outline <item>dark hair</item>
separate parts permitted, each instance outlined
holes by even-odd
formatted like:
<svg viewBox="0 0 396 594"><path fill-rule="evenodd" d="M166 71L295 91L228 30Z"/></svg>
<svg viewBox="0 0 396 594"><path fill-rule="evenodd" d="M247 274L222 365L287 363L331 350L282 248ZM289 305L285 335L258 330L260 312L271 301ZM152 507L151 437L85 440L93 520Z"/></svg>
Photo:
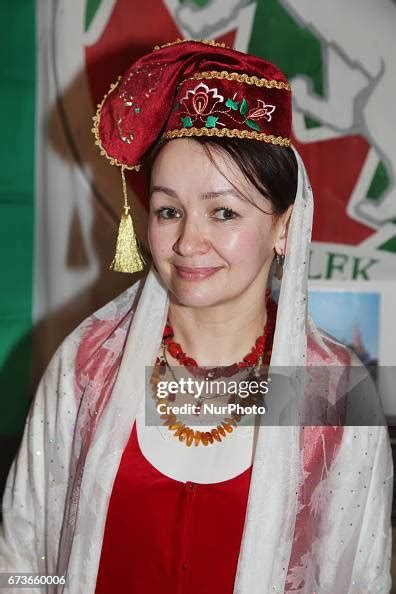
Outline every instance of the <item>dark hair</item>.
<svg viewBox="0 0 396 594"><path fill-rule="evenodd" d="M295 155L291 148L275 145L257 140L222 137L213 137L195 136L191 138L200 143L207 153L209 158L213 161L212 151L222 152L228 154L252 185L263 195L270 200L275 215L280 215L285 212L290 205L294 203L297 187L297 181L298 167ZM156 156L165 143L159 143L154 146L143 161L148 179L150 178L151 169Z"/></svg>

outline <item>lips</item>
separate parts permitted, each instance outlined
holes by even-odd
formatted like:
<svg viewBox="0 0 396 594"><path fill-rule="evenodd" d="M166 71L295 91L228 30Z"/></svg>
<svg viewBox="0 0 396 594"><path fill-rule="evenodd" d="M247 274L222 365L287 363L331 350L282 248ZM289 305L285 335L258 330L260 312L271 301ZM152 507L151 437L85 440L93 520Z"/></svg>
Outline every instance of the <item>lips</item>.
<svg viewBox="0 0 396 594"><path fill-rule="evenodd" d="M185 279L192 280L200 280L211 276L221 269L223 267L189 267L175 266L177 272L180 277Z"/></svg>

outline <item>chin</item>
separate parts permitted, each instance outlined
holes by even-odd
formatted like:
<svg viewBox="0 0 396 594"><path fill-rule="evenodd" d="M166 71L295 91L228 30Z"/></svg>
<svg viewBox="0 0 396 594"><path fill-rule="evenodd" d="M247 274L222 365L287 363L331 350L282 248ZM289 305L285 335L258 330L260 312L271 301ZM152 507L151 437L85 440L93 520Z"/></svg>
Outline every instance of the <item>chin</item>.
<svg viewBox="0 0 396 594"><path fill-rule="evenodd" d="M199 287L184 288L172 286L170 292L174 301L181 305L188 307L209 307L217 304L227 299L225 295L218 295L215 290L209 290L209 288L197 288Z"/></svg>

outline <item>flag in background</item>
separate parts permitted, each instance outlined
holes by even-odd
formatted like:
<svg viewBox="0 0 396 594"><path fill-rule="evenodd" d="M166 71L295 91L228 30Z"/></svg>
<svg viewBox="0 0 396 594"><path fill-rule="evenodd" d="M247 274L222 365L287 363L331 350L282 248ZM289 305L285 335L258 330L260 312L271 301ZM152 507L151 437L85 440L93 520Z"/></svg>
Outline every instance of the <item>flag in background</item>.
<svg viewBox="0 0 396 594"><path fill-rule="evenodd" d="M35 46L35 6L32 0L21 2L2 2L0 8L1 45L0 62L1 91L0 96L1 128L0 159L0 196L1 294L0 317L0 359L1 363L0 410L0 435L13 435L21 431L27 406L31 350L33 258L35 203L34 180L35 153L34 148L35 122L36 61Z"/></svg>
<svg viewBox="0 0 396 594"><path fill-rule="evenodd" d="M91 134L92 116L107 87L137 58L157 45L179 38L213 38L274 61L291 80L294 93L294 142L306 164L315 193L315 217L310 276L313 282L326 281L341 289L346 282L395 281L396 226L395 153L392 140L396 114L392 98L396 52L393 41L396 6L390 1L375 6L367 0L332 1L314 0L120 0L40 1L2 2L2 94L1 245L3 254L0 348L2 370L0 436L20 435L31 392L29 388L32 373L35 383L56 347L80 320L130 285L132 277L109 272L122 200L119 171L99 155ZM143 239L147 214L140 176L131 172L128 177L137 231ZM395 364L393 353L384 345L379 356L381 364ZM394 333L394 319L378 338L386 346L385 331Z"/></svg>

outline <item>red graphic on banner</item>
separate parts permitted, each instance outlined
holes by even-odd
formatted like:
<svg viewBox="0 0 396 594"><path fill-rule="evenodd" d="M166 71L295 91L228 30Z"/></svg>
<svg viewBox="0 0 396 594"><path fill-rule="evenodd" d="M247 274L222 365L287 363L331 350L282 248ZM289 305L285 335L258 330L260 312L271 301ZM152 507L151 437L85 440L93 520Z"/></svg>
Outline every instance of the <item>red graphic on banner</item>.
<svg viewBox="0 0 396 594"><path fill-rule="evenodd" d="M314 208L313 240L321 242L343 243L349 245L357 245L366 239L373 233L372 229L350 218L346 211L348 202L355 186L369 149L369 145L363 137L356 135L330 140L301 144L294 140L294 144L301 155L307 169L313 190L315 203Z"/></svg>

